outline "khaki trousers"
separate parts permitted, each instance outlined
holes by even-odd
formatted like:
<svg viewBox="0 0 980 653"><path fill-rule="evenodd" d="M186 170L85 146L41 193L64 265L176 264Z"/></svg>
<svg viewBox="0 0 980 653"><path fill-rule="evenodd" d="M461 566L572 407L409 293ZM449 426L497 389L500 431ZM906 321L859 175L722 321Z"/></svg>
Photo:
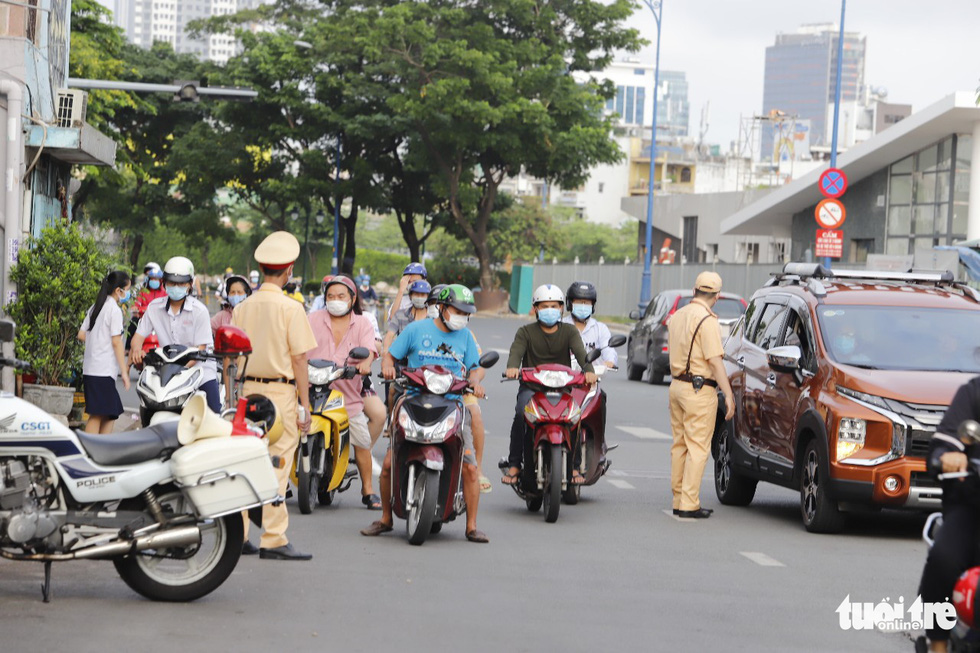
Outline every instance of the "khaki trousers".
<svg viewBox="0 0 980 653"><path fill-rule="evenodd" d="M279 456L284 462L284 466L275 470L279 486L279 495L285 496L299 439L297 420L297 395L295 386L282 383L261 383L246 381L243 388L243 395L253 394L261 394L267 397L276 405L283 428L283 433L277 442L269 447L270 455ZM278 506L267 504L263 507L262 526L264 531L260 541L260 548L276 548L288 544L286 533L288 525L288 511L285 503ZM247 513L243 513L245 524L245 535L247 539L249 524Z"/></svg>
<svg viewBox="0 0 980 653"><path fill-rule="evenodd" d="M715 425L718 402L715 388L706 386L696 393L690 383L673 379L669 389L670 416L673 435L673 444L671 448L671 485L673 497L673 509L688 511L701 508L699 494L701 481L710 450L710 446Z"/></svg>

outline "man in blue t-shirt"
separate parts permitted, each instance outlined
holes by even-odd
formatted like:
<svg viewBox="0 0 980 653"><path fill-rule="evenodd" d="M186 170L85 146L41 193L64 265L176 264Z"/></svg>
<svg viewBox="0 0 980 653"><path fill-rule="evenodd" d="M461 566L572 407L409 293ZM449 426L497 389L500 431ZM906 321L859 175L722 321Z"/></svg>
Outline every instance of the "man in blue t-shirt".
<svg viewBox="0 0 980 653"><path fill-rule="evenodd" d="M472 292L458 283L443 288L440 294L441 305L438 317L414 322L407 326L384 354L382 370L384 377L389 380L395 378L395 360L407 359L407 367L412 369L427 365L442 365L458 376L468 376L475 396L483 397L485 393L479 382L479 351L476 341L467 327L469 316L476 311ZM468 420L463 430L464 455L463 460L463 492L466 505L466 536L469 541L481 543L489 542L487 536L476 528L479 494L479 476L470 425ZM391 452L390 447L382 467L381 480L382 518L360 532L366 536L376 536L393 529L391 506ZM444 344L452 353L439 351Z"/></svg>

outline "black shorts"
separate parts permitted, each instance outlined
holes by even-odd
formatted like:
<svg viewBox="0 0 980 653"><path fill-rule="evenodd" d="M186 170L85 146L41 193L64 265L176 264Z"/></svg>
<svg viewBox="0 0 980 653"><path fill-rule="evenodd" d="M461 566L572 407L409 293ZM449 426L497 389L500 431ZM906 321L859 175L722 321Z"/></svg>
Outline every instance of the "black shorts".
<svg viewBox="0 0 980 653"><path fill-rule="evenodd" d="M92 416L104 417L112 419L116 419L125 412L116 386L115 379L110 377L83 375L83 384L86 408L85 412Z"/></svg>

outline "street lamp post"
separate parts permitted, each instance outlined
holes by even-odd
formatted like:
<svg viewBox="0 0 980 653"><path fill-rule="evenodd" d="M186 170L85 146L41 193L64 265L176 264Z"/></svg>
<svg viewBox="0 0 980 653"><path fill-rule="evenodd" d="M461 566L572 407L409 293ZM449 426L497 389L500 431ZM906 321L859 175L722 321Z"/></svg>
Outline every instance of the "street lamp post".
<svg viewBox="0 0 980 653"><path fill-rule="evenodd" d="M643 0L653 15L656 23L657 31L657 38L655 68L655 76L653 90L653 106L651 126L650 167L648 178L648 196L645 231L645 245L644 268L641 285L640 300L640 308L646 307L651 298L651 268L653 223L654 185L656 151L657 117L657 104L659 81L659 63L661 34L662 0Z"/></svg>
<svg viewBox="0 0 980 653"><path fill-rule="evenodd" d="M339 270L339 254L338 250L339 246L340 214L340 203L341 197L339 191L341 156L341 142L338 135L336 149L335 176L335 187L337 191L335 199L334 216L334 225L333 244L332 275L337 275Z"/></svg>
<svg viewBox="0 0 980 653"><path fill-rule="evenodd" d="M305 234L303 247L306 254L303 261L303 282L305 283L308 279L309 242L310 209L307 209L305 219ZM294 209L294 219L298 217L296 212Z"/></svg>

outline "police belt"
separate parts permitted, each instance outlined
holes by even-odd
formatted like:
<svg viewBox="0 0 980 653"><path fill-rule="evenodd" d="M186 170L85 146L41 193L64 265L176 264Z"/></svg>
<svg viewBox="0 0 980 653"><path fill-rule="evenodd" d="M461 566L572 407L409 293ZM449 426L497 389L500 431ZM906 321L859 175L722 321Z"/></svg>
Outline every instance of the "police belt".
<svg viewBox="0 0 980 653"><path fill-rule="evenodd" d="M673 377L674 379L682 381L689 383L694 383L694 375L688 374L682 374ZM714 379L702 378L703 384L710 387L718 387L718 383Z"/></svg>
<svg viewBox="0 0 980 653"><path fill-rule="evenodd" d="M269 384L274 383L279 383L295 385L296 384L295 380L284 377L268 378L264 378L249 376L244 376L245 381Z"/></svg>

